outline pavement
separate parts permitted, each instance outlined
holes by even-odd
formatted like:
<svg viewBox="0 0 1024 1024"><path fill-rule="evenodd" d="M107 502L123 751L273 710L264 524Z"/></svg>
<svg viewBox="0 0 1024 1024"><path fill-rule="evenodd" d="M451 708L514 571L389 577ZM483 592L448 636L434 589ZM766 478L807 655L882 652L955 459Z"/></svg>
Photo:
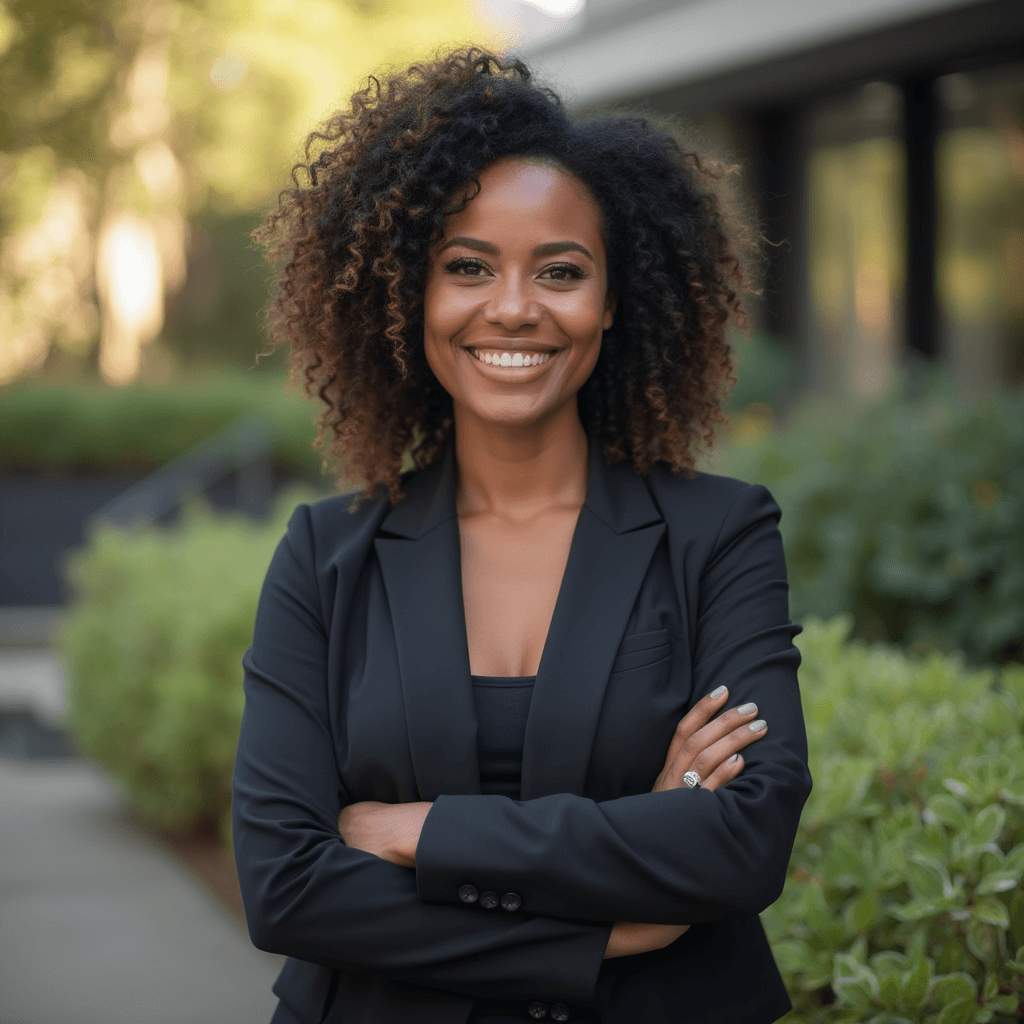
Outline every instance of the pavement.
<svg viewBox="0 0 1024 1024"><path fill-rule="evenodd" d="M8 742L0 745L0 1024L259 1024L270 1020L276 1001L270 991L282 959L259 951L250 944L244 925L201 887L174 856L133 825L123 801L104 774L45 739L58 734L64 688L59 662L46 650L0 648L0 721L34 723L31 743Z"/></svg>

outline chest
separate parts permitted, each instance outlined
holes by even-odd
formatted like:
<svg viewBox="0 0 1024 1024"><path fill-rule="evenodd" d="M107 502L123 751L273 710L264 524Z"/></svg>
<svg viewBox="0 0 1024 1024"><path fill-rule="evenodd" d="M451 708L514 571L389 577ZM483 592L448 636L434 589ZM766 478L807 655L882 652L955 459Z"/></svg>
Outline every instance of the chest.
<svg viewBox="0 0 1024 1024"><path fill-rule="evenodd" d="M490 517L468 517L460 522L461 574L467 638L471 671L475 674L491 676L529 676L537 673L568 559L579 510L558 510L528 523L513 523Z"/></svg>

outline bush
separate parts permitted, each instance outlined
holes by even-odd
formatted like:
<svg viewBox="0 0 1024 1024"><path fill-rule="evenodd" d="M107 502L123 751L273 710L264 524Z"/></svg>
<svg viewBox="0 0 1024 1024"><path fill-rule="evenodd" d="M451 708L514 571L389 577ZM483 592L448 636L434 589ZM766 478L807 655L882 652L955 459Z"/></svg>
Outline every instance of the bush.
<svg viewBox="0 0 1024 1024"><path fill-rule="evenodd" d="M8 470L67 472L150 472L204 440L215 431L247 415L258 413L268 419L274 435L273 458L277 469L308 478L319 474L320 456L310 447L315 436L313 405L286 391L284 378L276 374L239 373L201 376L164 385L139 383L123 388L81 384L73 385L50 384L30 379L0 390L0 468Z"/></svg>
<svg viewBox="0 0 1024 1024"><path fill-rule="evenodd" d="M815 786L805 810L784 894L763 918L795 1005L787 1021L963 1024L1016 1020L1024 1010L1024 783L1024 667L966 672L955 659L935 655L912 659L892 649L848 641L849 617L826 624L811 622L799 642L804 657L801 684Z"/></svg>
<svg viewBox="0 0 1024 1024"><path fill-rule="evenodd" d="M769 430L770 410L758 406L734 418L733 439L713 463L714 470L769 486L780 505L791 587L791 607L795 619L853 611L856 635L926 649L961 651L974 663L1024 660L1024 421L1024 395L1010 393L970 406L951 400L905 400L852 412L831 406L807 406L782 427Z"/></svg>
<svg viewBox="0 0 1024 1024"><path fill-rule="evenodd" d="M240 659L250 642L259 590L274 549L286 526L283 514L267 525L255 525L240 517L216 516L194 505L178 530L123 533L109 526L96 531L89 546L75 556L68 571L74 594L60 633L59 645L69 681L69 725L81 750L106 768L122 784L127 798L145 821L167 832L185 833L223 827L230 804L230 779L243 702ZM294 494L280 506L289 511L298 500Z"/></svg>

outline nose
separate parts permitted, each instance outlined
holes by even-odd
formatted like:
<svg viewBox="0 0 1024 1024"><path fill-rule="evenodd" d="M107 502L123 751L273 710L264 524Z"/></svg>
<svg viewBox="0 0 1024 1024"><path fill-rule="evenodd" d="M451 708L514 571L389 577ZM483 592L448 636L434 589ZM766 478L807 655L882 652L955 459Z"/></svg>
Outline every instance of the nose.
<svg viewBox="0 0 1024 1024"><path fill-rule="evenodd" d="M513 331L539 323L541 312L540 307L531 293L530 282L518 274L509 274L496 281L484 311L485 319L508 330Z"/></svg>

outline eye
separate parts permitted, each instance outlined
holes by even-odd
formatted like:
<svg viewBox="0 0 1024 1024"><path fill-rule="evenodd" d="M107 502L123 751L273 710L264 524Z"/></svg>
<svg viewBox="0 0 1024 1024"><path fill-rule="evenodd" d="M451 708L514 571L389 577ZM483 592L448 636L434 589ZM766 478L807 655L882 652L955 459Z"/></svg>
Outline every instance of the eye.
<svg viewBox="0 0 1024 1024"><path fill-rule="evenodd" d="M485 262L474 258L460 257L443 264L445 272L463 276L475 277L484 275L490 272L489 268Z"/></svg>
<svg viewBox="0 0 1024 1024"><path fill-rule="evenodd" d="M568 262L564 262L545 268L542 272L540 276L558 282L568 282L584 279L587 275L583 268L574 263Z"/></svg>

